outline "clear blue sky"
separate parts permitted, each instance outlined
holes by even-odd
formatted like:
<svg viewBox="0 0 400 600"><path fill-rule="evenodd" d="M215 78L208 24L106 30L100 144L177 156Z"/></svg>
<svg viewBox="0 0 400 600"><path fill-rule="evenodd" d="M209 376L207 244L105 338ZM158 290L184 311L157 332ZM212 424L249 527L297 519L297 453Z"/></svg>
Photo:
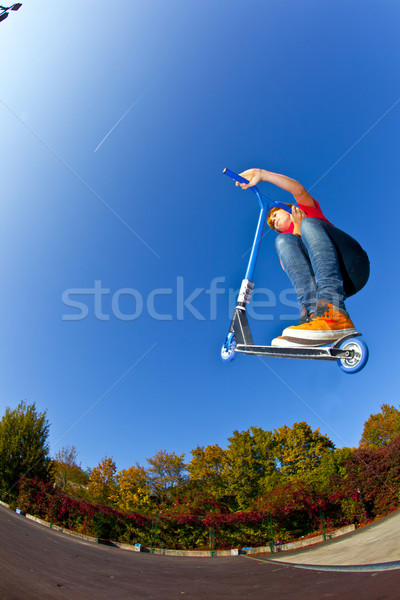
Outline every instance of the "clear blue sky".
<svg viewBox="0 0 400 600"><path fill-rule="evenodd" d="M400 5L394 1L251 0L248 4L238 0L176 0L63 2L25 0L22 8L0 24L2 71L0 96L2 192L0 228L1 317L0 410L26 399L47 412L51 427L52 455L65 445L76 445L83 467L94 467L105 455L113 457L120 470L154 455L160 448L187 455L195 446L217 443L224 447L231 432L257 426L269 430L303 420L327 434L338 447L358 444L364 421L385 402L397 404L398 272L399 243L397 210L400 182L398 165L400 108L399 63ZM229 326L229 288L239 288L259 211L252 194L237 189L221 172L225 165L237 172L256 165L292 176L310 188L329 219L359 240L369 254L372 267L368 286L348 302L347 308L370 348L370 362L359 375L347 376L334 364L239 357L231 364L222 363L219 351ZM255 275L256 287L268 289L270 305L254 309L265 318L251 320L256 342L267 343L289 324L281 315L297 316L295 309L281 305L279 294L290 286L274 255L274 232L265 237ZM82 311L64 304L66 297L87 304L87 318L66 321ZM265 183L262 191L274 199L291 200L281 191ZM221 278L214 308L207 292L215 278ZM199 288L192 305L204 319L181 303ZM160 320L150 314L152 297L156 311L171 318ZM98 281L104 292L84 295ZM130 313L138 318L117 318Z"/></svg>

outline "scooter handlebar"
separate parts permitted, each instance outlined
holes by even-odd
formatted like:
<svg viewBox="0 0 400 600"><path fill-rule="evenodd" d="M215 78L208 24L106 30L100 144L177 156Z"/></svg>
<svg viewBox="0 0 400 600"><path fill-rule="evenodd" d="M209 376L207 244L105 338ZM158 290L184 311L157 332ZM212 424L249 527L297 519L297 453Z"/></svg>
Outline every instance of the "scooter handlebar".
<svg viewBox="0 0 400 600"><path fill-rule="evenodd" d="M287 212L291 213L291 209L285 204L281 202L277 201L273 201L260 194L257 186L253 186L249 189L254 192L256 195L260 204L260 206L265 205L272 207L275 206L284 210ZM223 173L240 183L244 183L246 184L250 182L246 179L227 168L223 168Z"/></svg>
<svg viewBox="0 0 400 600"><path fill-rule="evenodd" d="M225 174L233 179L238 182L248 184L249 182L250 181L246 179L227 168L224 168L223 170L223 174Z"/></svg>

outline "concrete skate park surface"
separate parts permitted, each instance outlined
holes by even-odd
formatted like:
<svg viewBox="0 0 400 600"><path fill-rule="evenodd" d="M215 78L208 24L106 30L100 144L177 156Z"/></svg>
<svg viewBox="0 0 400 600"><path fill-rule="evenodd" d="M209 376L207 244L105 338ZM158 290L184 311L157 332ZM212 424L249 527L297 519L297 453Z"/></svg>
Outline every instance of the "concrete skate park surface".
<svg viewBox="0 0 400 600"><path fill-rule="evenodd" d="M393 569L400 569L400 512L397 513L340 538L309 549L285 553L281 556L270 558L275 562L300 565L340 566L342 570L351 566L356 566L360 570L366 570Z"/></svg>
<svg viewBox="0 0 400 600"><path fill-rule="evenodd" d="M179 599L194 600L213 599L218 600L239 599L320 600L326 598L330 600L398 600L400 596L400 569L381 572L328 572L301 569L275 561L267 561L243 556L199 558L174 557L131 552L80 540L47 528L0 506L0 600L96 600L175 600ZM376 551L382 562L386 562L385 539L375 537Z"/></svg>

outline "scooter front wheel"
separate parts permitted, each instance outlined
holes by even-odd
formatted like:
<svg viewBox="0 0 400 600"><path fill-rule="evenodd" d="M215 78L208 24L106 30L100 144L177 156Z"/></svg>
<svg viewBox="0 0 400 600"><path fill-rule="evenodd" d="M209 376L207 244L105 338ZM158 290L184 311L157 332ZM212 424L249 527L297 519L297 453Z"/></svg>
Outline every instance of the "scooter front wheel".
<svg viewBox="0 0 400 600"><path fill-rule="evenodd" d="M226 337L221 349L221 357L224 362L228 362L233 361L237 354L235 350L237 344L235 336L233 333L229 333Z"/></svg>
<svg viewBox="0 0 400 600"><path fill-rule="evenodd" d="M345 341L339 346L341 350L351 351L351 356L338 359L338 365L345 373L352 374L360 371L367 364L369 353L367 345L361 340L357 338L350 338Z"/></svg>

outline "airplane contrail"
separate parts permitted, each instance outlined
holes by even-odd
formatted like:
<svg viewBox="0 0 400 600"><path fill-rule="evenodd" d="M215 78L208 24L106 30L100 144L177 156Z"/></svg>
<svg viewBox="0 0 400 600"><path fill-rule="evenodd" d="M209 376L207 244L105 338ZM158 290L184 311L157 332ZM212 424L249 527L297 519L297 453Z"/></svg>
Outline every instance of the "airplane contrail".
<svg viewBox="0 0 400 600"><path fill-rule="evenodd" d="M95 153L99 149L104 142L118 125L125 117L138 102L152 89L157 82L159 80L157 80L151 84L134 102L123 114L108 132L100 142L94 151Z"/></svg>

